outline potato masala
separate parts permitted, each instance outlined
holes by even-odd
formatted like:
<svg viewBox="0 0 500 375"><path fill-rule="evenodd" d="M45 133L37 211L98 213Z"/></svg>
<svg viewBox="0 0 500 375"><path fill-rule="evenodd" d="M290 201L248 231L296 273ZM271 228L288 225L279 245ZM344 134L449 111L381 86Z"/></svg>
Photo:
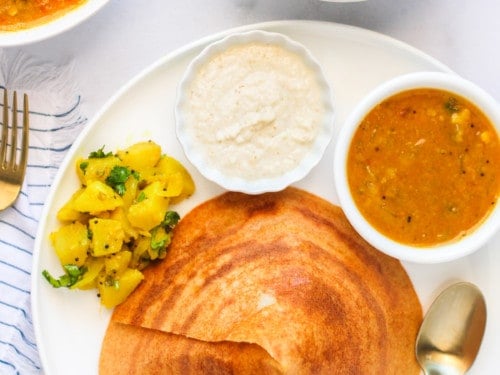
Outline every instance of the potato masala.
<svg viewBox="0 0 500 375"><path fill-rule="evenodd" d="M54 277L45 269L43 275L51 285L57 288L64 287L75 289L97 289L102 305L111 308L123 302L143 279L142 270L151 263L165 258L172 236L172 232L180 217L171 207L191 195L196 187L189 173L179 161L163 153L159 145L151 141L137 143L116 153L105 152L103 148L90 153L87 158L78 159L75 167L81 186L59 210L56 216L62 225L50 234L50 241L65 273L59 277Z"/></svg>
<svg viewBox="0 0 500 375"><path fill-rule="evenodd" d="M489 213L496 204L500 189L500 146L498 134L488 118L474 104L463 98L442 90L421 88L407 91L392 96L378 105L363 119L354 135L348 155L347 170L349 186L356 204L363 216L384 235L402 243L420 246L431 246L453 241L471 232Z"/></svg>

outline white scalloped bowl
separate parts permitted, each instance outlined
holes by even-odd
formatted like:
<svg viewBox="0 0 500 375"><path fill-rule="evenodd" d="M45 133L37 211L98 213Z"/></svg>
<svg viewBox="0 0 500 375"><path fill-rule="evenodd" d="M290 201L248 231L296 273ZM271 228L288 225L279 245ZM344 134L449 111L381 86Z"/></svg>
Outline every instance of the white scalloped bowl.
<svg viewBox="0 0 500 375"><path fill-rule="evenodd" d="M45 23L28 28L14 31L0 31L0 47L10 47L23 45L43 40L65 32L90 17L101 9L110 0L87 0L87 2L57 18L55 18Z"/></svg>
<svg viewBox="0 0 500 375"><path fill-rule="evenodd" d="M334 117L333 96L330 86L325 77L319 64L304 46L281 34L258 30L230 35L206 47L189 65L178 87L177 99L175 107L176 127L177 136L189 161L196 167L203 176L227 190L243 192L249 194L256 194L281 190L305 177L310 171L321 159L333 135ZM205 149L197 144L192 133L187 129L185 105L189 99L187 93L198 71L216 55L234 46L248 44L251 43L259 43L277 45L300 57L307 67L312 72L320 90L320 99L323 110L320 123L318 133L305 155L299 162L297 166L279 175L269 177L247 178L243 176L230 175L208 161Z"/></svg>
<svg viewBox="0 0 500 375"><path fill-rule="evenodd" d="M361 236L374 247L388 255L404 261L419 263L438 263L450 261L472 254L487 242L500 228L500 205L497 203L489 214L471 232L457 240L431 246L414 246L400 243L384 235L372 226L359 210L351 194L347 176L347 157L352 139L360 123L373 108L384 100L404 91L420 88L432 88L439 89L455 94L468 100L484 113L500 135L500 108L497 102L483 90L474 84L454 74L431 72L420 72L402 75L380 85L367 95L355 108L342 126L336 141L334 156L334 177L336 189L341 205L349 221Z"/></svg>

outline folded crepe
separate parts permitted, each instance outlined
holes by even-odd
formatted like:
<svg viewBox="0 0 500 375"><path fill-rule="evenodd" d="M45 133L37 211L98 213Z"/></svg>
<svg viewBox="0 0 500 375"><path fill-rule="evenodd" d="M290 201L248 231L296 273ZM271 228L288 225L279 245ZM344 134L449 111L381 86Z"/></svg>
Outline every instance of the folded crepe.
<svg viewBox="0 0 500 375"><path fill-rule="evenodd" d="M364 241L349 224L340 208L307 192L292 187L280 192L252 196L230 192L201 204L184 217L176 228L167 259L145 270L145 279L134 293L114 311L103 344L100 361L100 373L175 374L221 373L350 374L419 374L419 369L414 356L414 342L422 317L421 307L411 282L400 262L379 252Z"/></svg>

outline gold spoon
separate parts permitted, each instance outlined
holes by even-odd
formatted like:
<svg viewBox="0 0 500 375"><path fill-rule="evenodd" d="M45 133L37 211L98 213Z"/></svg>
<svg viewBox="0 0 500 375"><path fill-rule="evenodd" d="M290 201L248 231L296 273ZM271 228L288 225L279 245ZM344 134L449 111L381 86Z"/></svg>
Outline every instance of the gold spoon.
<svg viewBox="0 0 500 375"><path fill-rule="evenodd" d="M433 303L426 314L416 340L416 357L426 375L463 374L472 366L480 347L486 324L486 306L484 298L481 292L475 285L465 282L460 282L449 287L442 292Z"/></svg>

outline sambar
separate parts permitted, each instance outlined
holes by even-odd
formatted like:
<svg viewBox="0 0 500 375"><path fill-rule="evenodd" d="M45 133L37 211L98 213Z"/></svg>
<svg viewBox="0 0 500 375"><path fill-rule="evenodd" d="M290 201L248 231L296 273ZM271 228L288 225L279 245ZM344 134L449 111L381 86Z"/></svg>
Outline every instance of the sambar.
<svg viewBox="0 0 500 375"><path fill-rule="evenodd" d="M355 203L362 214L375 228L388 237L405 244L420 246L430 246L453 241L470 232L484 219L496 204L500 188L500 144L497 132L489 120L474 104L463 98L443 90L418 88L405 91L388 98L371 110L358 127L352 139L347 159L347 171L348 183Z"/></svg>

